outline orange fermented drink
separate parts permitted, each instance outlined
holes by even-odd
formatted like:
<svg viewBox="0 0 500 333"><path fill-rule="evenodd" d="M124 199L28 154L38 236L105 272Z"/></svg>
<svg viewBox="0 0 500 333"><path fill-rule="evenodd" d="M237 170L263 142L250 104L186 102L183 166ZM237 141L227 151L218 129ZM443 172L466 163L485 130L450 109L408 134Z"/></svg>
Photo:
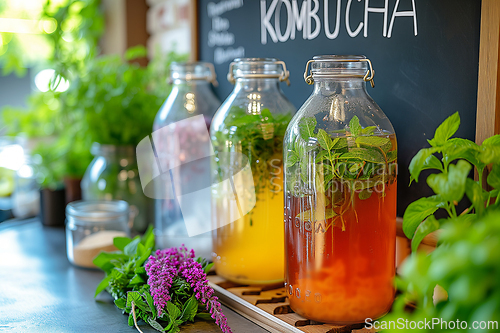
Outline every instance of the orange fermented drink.
<svg viewBox="0 0 500 333"><path fill-rule="evenodd" d="M361 322L368 318L377 318L383 315L390 309L394 295L393 278L395 273L396 201L396 181L387 187L384 196L374 193L368 199L362 200L355 194L353 205L343 213L344 231L340 217L319 221L304 221L299 218L300 212L310 210L308 197L299 198L288 195L286 199L288 208L285 226L286 241L287 273L286 288L291 306L298 314L313 320L343 324ZM341 208L334 208L339 215ZM331 192L327 198L332 202Z"/></svg>
<svg viewBox="0 0 500 333"><path fill-rule="evenodd" d="M283 145L285 172L284 183L285 197L284 208L286 272L285 285L291 308L297 313L311 320L341 325L365 322L367 318L376 319L389 312L394 296L396 221L397 163L397 144L394 130L388 118L366 92L366 81L372 81L374 73L370 61L363 56L317 56L306 65L306 82L314 85L314 91L291 121L286 131Z"/></svg>

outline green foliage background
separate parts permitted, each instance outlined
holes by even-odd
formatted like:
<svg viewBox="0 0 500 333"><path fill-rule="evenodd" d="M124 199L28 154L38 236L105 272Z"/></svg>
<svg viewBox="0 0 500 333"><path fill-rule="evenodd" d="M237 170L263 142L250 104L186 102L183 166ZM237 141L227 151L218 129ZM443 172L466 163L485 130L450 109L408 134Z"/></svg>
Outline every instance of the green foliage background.
<svg viewBox="0 0 500 333"><path fill-rule="evenodd" d="M439 318L445 321L466 321L470 332L498 332L498 326L482 329L473 329L474 322L500 321L500 134L487 139L480 145L465 139L452 137L460 126L460 118L457 112L446 119L437 129L433 139L428 141L431 147L420 150L410 163L411 180L418 181L421 170L431 169L436 172L427 177L427 183L436 194L432 196L422 198L408 205L403 218L403 231L412 241L413 254L403 264L400 277L396 279L399 290L403 293L395 300L392 312L381 320L386 321L395 321L402 317L412 321L430 321L434 318ZM430 254L416 252L419 244L425 236L440 228L438 247ZM447 299L433 299L433 294L437 284L447 292ZM462 212L457 212L456 208L465 196L470 200L471 206ZM421 331L439 332L448 330L438 325ZM438 218L434 215L438 211L446 211L448 218ZM479 176L479 181L473 180L470 175L475 168ZM406 306L409 301L415 305L415 309L409 313ZM488 176L482 177L487 166L490 170ZM487 188L483 185L482 178L486 178Z"/></svg>
<svg viewBox="0 0 500 333"><path fill-rule="evenodd" d="M2 121L7 127L8 135L23 135L39 143L32 153L42 156L39 168L40 181L44 187L57 188L64 177L81 178L92 158L90 148L93 142L118 145L135 145L143 138L151 133L154 117L172 87L167 82L169 64L173 61L187 61L187 55L181 55L171 52L164 56L156 55L155 60L150 62L146 68L132 62L135 58L145 56L146 52L144 48L138 47L129 50L123 58L119 56L99 56L98 42L104 28L104 17L100 0L74 0L58 1L46 0L40 19L52 23L55 27L54 31L43 34L50 46L49 56L40 64L46 67L55 69L56 73L48 91L36 93L29 97L27 108L6 107L1 113ZM0 56L0 62L4 67L4 73L16 72L19 76L25 74L25 68L34 64L20 55L20 48L16 48L14 44L9 44L6 52ZM56 92L62 78L69 80L70 88L65 92ZM16 42L14 37L10 43Z"/></svg>

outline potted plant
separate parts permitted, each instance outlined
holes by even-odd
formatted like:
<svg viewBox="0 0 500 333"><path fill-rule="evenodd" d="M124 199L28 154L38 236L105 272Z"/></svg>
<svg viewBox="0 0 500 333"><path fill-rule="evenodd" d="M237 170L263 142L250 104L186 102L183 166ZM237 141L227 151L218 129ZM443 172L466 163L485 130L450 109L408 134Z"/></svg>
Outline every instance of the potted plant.
<svg viewBox="0 0 500 333"><path fill-rule="evenodd" d="M387 327L379 327L388 331L396 331L399 327L389 327L388 323L392 321L397 322L398 318L406 318L406 324L413 322L428 323L423 330L435 332L466 328L483 332L497 331L500 317L500 206L500 134L487 139L480 145L468 140L459 138L451 138L460 125L460 116L456 113L447 119L437 128L434 138L429 141L431 147L420 150L412 160L409 167L412 180L419 181L420 171L428 169L436 171L427 177L427 183L436 195L422 198L410 204L404 214L403 229L407 237L412 240L413 253L403 264L397 284L402 294L394 303L392 312L380 321ZM416 251L419 244L426 235L439 229L439 239L437 248L429 254ZM457 211L458 203L468 199L470 206L462 211ZM416 305L411 313L405 310L408 301ZM443 290L444 296L439 297L433 292L437 288ZM478 175L477 182L469 177L474 169ZM444 218L437 215L438 211L444 212ZM488 168L487 178L483 176ZM482 184L485 178L487 186Z"/></svg>
<svg viewBox="0 0 500 333"><path fill-rule="evenodd" d="M8 131L7 135L24 135L28 140L28 151L33 158L29 161L36 172L36 177L40 185L41 211L41 221L47 225L64 225L64 208L66 203L72 201L80 199L79 193L74 193L74 187L66 179L71 179L73 183L77 183L77 189L79 189L79 182L91 158L89 151L90 141L78 130L82 122L74 117L70 118L61 110L60 98L62 93L49 90L49 91L32 95L28 100L28 109L7 107L3 111L2 117ZM67 194L72 194L71 198Z"/></svg>
<svg viewBox="0 0 500 333"><path fill-rule="evenodd" d="M85 73L73 83L66 104L82 115L85 125L84 131L93 143L92 152L94 159L88 167L81 184L83 199L103 200L120 199L128 202L135 217L132 228L135 232L144 232L150 220L151 202L142 192L135 153L135 146L145 137L151 134L154 118L158 110L169 92L170 85L164 85L164 91L157 88L162 85L154 85L159 76L153 70L155 63L145 67L129 62L138 57L145 56L146 52L143 47L136 47L127 51L124 59L116 55L101 56L88 62ZM165 77L159 79L166 81Z"/></svg>

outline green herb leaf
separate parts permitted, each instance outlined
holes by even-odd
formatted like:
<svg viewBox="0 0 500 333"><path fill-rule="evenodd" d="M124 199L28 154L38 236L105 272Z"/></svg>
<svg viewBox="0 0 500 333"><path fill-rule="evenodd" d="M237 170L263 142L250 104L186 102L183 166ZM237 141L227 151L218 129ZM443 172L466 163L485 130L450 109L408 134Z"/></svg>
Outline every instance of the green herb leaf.
<svg viewBox="0 0 500 333"><path fill-rule="evenodd" d="M116 306L120 309L122 309L122 310L126 308L126 299L124 298L119 298L114 301L114 302Z"/></svg>
<svg viewBox="0 0 500 333"><path fill-rule="evenodd" d="M124 250L125 246L131 242L133 240L127 237L116 237L113 239L113 243L116 248L122 251Z"/></svg>
<svg viewBox="0 0 500 333"><path fill-rule="evenodd" d="M106 276L99 284L96 289L96 291L94 297L94 298L101 292L106 289L111 279L111 276Z"/></svg>
<svg viewBox="0 0 500 333"><path fill-rule="evenodd" d="M372 194L372 191L367 190L363 190L361 191L360 191L358 195L360 200L365 200L370 198Z"/></svg>
<svg viewBox="0 0 500 333"><path fill-rule="evenodd" d="M144 284L145 281L137 274L130 280L129 284L131 285Z"/></svg>
<svg viewBox="0 0 500 333"><path fill-rule="evenodd" d="M335 143L330 137L323 129L319 129L318 132L317 136L318 142L321 147L327 151L329 151L333 148ZM338 139L339 138L335 139L338 140Z"/></svg>
<svg viewBox="0 0 500 333"><path fill-rule="evenodd" d="M361 145L363 145L375 147L381 147L384 152L389 151L392 146L392 144L389 138L377 136L360 136L355 139L355 143Z"/></svg>
<svg viewBox="0 0 500 333"><path fill-rule="evenodd" d="M305 117L300 120L298 127L299 125L299 132L301 137L304 141L308 142L311 137L315 137L314 132L317 122L316 118L312 117Z"/></svg>
<svg viewBox="0 0 500 333"><path fill-rule="evenodd" d="M148 305L149 305L149 309L152 313L153 319L156 319L157 314L157 310L155 304L154 306L154 302L153 298L149 292L145 292L144 295L145 298Z"/></svg>
<svg viewBox="0 0 500 333"><path fill-rule="evenodd" d="M215 321L215 319L213 319L209 313L201 312L202 313L197 313L195 317L203 320L211 321Z"/></svg>
<svg viewBox="0 0 500 333"><path fill-rule="evenodd" d="M484 169L485 164L479 160L479 156L481 149L477 144L469 140L460 138L453 138L448 140L442 149L443 154L444 156L443 160L447 166L451 162L457 159L464 159L468 161L474 165L480 170Z"/></svg>
<svg viewBox="0 0 500 333"><path fill-rule="evenodd" d="M447 202L438 195L434 196L421 198L418 200L411 203L406 209L403 218L403 230L407 238L412 239L414 235L416 230L420 224L424 220L429 216L435 213L439 208L443 208Z"/></svg>
<svg viewBox="0 0 500 333"><path fill-rule="evenodd" d="M208 273L214 265L214 263L211 263L207 264L204 268L204 273L207 274L208 274Z"/></svg>
<svg viewBox="0 0 500 333"><path fill-rule="evenodd" d="M440 195L445 201L453 202L457 203L461 201L465 192L466 179L472 168L470 164L464 160L459 160L456 165L450 164L448 173L431 174L427 179L427 184L433 189L435 193Z"/></svg>
<svg viewBox="0 0 500 333"><path fill-rule="evenodd" d="M128 319L128 325L132 327L134 326L134 322L133 315L134 314L130 313Z"/></svg>
<svg viewBox="0 0 500 333"><path fill-rule="evenodd" d="M492 136L488 138L483 141L482 146L486 146L491 145L496 146L500 146L500 134L499 134Z"/></svg>
<svg viewBox="0 0 500 333"><path fill-rule="evenodd" d="M441 161L434 155L430 155L425 161L422 170L433 169L437 170L444 171L443 165Z"/></svg>
<svg viewBox="0 0 500 333"><path fill-rule="evenodd" d="M140 267L136 267L134 270L134 273L139 274L146 274L146 271L144 266L138 266Z"/></svg>
<svg viewBox="0 0 500 333"><path fill-rule="evenodd" d="M333 209L329 208L322 209L318 207L318 209L314 211L312 209L300 213L295 217L301 220L303 222L309 221L314 222L327 220L337 215Z"/></svg>
<svg viewBox="0 0 500 333"><path fill-rule="evenodd" d="M143 300L141 295L139 292L135 291L130 291L128 292L127 293L127 297L126 306L128 307L132 307L131 303L134 302L135 306L141 310L147 312L149 312L149 305Z"/></svg>
<svg viewBox="0 0 500 333"><path fill-rule="evenodd" d="M348 146L348 142L346 137L339 137L334 140L334 145L333 149L335 149L335 151L338 151L343 149L347 147Z"/></svg>
<svg viewBox="0 0 500 333"><path fill-rule="evenodd" d="M377 128L377 126L368 126L362 129L362 134L365 135L370 135L374 134L374 133Z"/></svg>
<svg viewBox="0 0 500 333"><path fill-rule="evenodd" d="M410 181L410 185L414 179L417 183L421 171L426 169L430 169L431 164L435 164L432 158L429 162L427 160L433 153L438 152L439 148L428 148L426 149L421 149L412 159L409 166L410 176L411 174Z"/></svg>
<svg viewBox="0 0 500 333"><path fill-rule="evenodd" d="M154 248L155 244L154 229L152 225L149 225L148 228L142 237L140 242L143 244L146 249Z"/></svg>
<svg viewBox="0 0 500 333"><path fill-rule="evenodd" d="M362 130L362 128L360 124L359 123L359 118L356 116L355 116L350 120L349 125L349 129L351 133L351 136L357 136L361 134Z"/></svg>
<svg viewBox="0 0 500 333"><path fill-rule="evenodd" d="M481 186L479 183L469 178L467 178L466 183L466 194L469 199L472 203L474 207L476 214L480 216L484 214L483 213L485 208L485 200Z"/></svg>
<svg viewBox="0 0 500 333"><path fill-rule="evenodd" d="M500 146L486 145L487 146L483 146L485 145L481 146L482 151L479 156L480 160L485 164L496 163L496 164L500 163Z"/></svg>
<svg viewBox="0 0 500 333"><path fill-rule="evenodd" d="M116 266L114 262L123 262L129 258L125 255L121 253L109 252L101 252L93 261L94 264L105 272L109 274L110 271Z"/></svg>
<svg viewBox="0 0 500 333"><path fill-rule="evenodd" d="M375 163L385 163L385 159L383 155L378 151L374 149L360 148L351 148L348 152L341 155L337 158L342 160L355 159Z"/></svg>
<svg viewBox="0 0 500 333"><path fill-rule="evenodd" d="M500 165L498 164L494 164L491 171L489 173L487 179L487 183L491 186L496 189L500 189Z"/></svg>
<svg viewBox="0 0 500 333"><path fill-rule="evenodd" d="M435 215L431 215L426 219L419 225L411 242L411 247L413 252L416 252L420 244L424 237L433 232L439 229L440 225L439 221L433 216Z"/></svg>
<svg viewBox="0 0 500 333"><path fill-rule="evenodd" d="M299 156L295 151L291 150L289 150L288 153L287 158L285 163L287 168L291 167L296 164L299 160Z"/></svg>
<svg viewBox="0 0 500 333"><path fill-rule="evenodd" d="M434 147L444 145L449 138L455 134L459 127L460 123L460 117L458 112L457 112L450 116L436 129L434 137L432 140L428 140L429 144Z"/></svg>
<svg viewBox="0 0 500 333"><path fill-rule="evenodd" d="M187 302L184 303L182 312L180 318L180 320L187 321L193 321L196 314L198 310L198 302L196 299L195 295L192 295Z"/></svg>
<svg viewBox="0 0 500 333"><path fill-rule="evenodd" d="M169 315L169 316L172 320L176 320L179 316L181 313L181 312L177 306L173 303L169 301L167 303L167 311Z"/></svg>
<svg viewBox="0 0 500 333"><path fill-rule="evenodd" d="M397 160L397 150L393 150L388 152L386 158L387 156L387 162L389 163L393 162Z"/></svg>
<svg viewBox="0 0 500 333"><path fill-rule="evenodd" d="M324 160L329 160L329 156L330 152L325 150L321 150L316 156L315 161L316 163L320 163Z"/></svg>
<svg viewBox="0 0 500 333"><path fill-rule="evenodd" d="M262 109L260 114L263 121L267 123L272 122L274 122L274 118L271 112L268 108L264 108L266 109Z"/></svg>
<svg viewBox="0 0 500 333"><path fill-rule="evenodd" d="M158 331L163 332L164 330L164 328L155 320L151 317L148 317L147 321L150 326Z"/></svg>
<svg viewBox="0 0 500 333"><path fill-rule="evenodd" d="M125 255L129 256L130 257L135 255L137 251L138 244L140 243L140 237L138 236L136 236L131 242L126 245L123 251Z"/></svg>

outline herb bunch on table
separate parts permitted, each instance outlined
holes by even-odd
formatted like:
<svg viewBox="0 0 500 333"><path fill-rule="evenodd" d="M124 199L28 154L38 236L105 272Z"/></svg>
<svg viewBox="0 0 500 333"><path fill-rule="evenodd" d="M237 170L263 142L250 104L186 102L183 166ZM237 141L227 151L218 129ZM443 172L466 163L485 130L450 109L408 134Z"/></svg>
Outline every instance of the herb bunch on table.
<svg viewBox="0 0 500 333"><path fill-rule="evenodd" d="M207 320L214 320L224 333L232 332L222 311L221 305L212 288L208 284L207 273L213 265L201 258L195 259L194 249L189 250L185 247L158 250L152 255L154 247L154 235L151 227L142 238L138 236L133 239L125 237L118 237L114 238L114 245L120 250L115 252L103 252L94 259L94 264L105 272L106 276L97 287L95 296L106 289L114 298L115 305L129 315L128 324L135 327L140 331L136 321L142 319L155 329L172 333L181 331L179 326L196 318Z"/></svg>

